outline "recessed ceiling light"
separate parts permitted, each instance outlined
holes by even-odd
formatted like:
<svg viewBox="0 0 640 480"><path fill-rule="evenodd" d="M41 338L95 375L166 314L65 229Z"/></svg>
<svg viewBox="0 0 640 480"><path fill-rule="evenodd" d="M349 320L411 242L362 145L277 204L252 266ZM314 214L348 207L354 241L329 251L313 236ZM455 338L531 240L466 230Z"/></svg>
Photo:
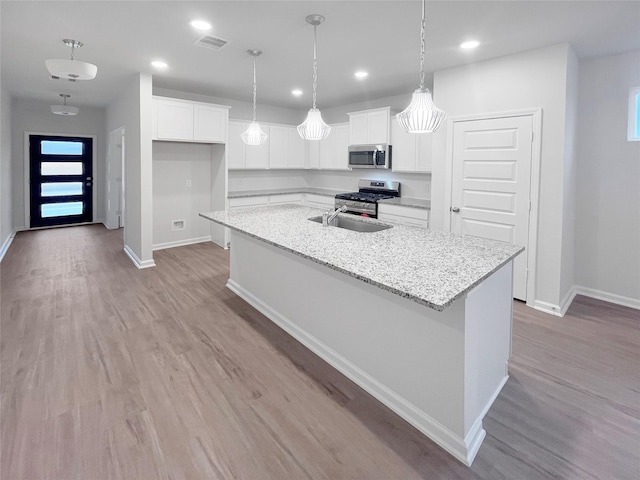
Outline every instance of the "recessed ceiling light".
<svg viewBox="0 0 640 480"><path fill-rule="evenodd" d="M156 68L163 69L168 67L168 64L165 62L160 60L156 60L151 62L151 65Z"/></svg>
<svg viewBox="0 0 640 480"><path fill-rule="evenodd" d="M295 96L301 96L303 92L299 89L295 89L290 93Z"/></svg>
<svg viewBox="0 0 640 480"><path fill-rule="evenodd" d="M476 40L469 40L471 41L466 41L461 44L460 43L460 48L463 49L473 49L479 46L480 44L480 42Z"/></svg>
<svg viewBox="0 0 640 480"><path fill-rule="evenodd" d="M368 72L364 71L358 71L356 72L355 72L354 76L359 79L363 79L367 77L368 76Z"/></svg>
<svg viewBox="0 0 640 480"><path fill-rule="evenodd" d="M203 20L199 20L198 19L190 21L190 25L195 29L197 30L204 31L210 30L213 26L208 22Z"/></svg>

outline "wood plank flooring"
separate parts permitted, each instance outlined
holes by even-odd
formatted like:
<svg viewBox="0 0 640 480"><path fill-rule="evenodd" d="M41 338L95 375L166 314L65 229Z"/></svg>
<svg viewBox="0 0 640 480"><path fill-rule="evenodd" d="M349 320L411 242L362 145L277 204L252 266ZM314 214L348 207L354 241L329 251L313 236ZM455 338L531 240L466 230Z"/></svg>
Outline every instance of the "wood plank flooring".
<svg viewBox="0 0 640 480"><path fill-rule="evenodd" d="M225 288L228 272L228 252L208 243L154 252L157 267L138 271L122 251L122 233L96 225L18 233L1 265L0 478L9 479L411 479L640 479L640 316L638 311L578 296L565 318L550 317L515 302L513 352L509 381L485 419L486 438L471 469L464 466L310 352Z"/></svg>

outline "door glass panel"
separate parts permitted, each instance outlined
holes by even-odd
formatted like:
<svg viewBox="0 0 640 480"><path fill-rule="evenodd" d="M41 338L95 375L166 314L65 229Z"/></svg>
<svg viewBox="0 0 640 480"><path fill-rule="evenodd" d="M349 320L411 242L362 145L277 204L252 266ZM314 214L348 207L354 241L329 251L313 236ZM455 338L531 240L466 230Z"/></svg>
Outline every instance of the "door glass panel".
<svg viewBox="0 0 640 480"><path fill-rule="evenodd" d="M41 214L42 218L47 218L64 216L73 215L78 215L82 214L83 210L83 202L65 202L63 203L57 203L45 204L41 205Z"/></svg>
<svg viewBox="0 0 640 480"><path fill-rule="evenodd" d="M41 183L41 195L44 197L66 196L69 195L82 195L83 191L83 182L57 182L55 183Z"/></svg>
<svg viewBox="0 0 640 480"><path fill-rule="evenodd" d="M83 166L82 162L41 162L41 175L83 175Z"/></svg>
<svg viewBox="0 0 640 480"><path fill-rule="evenodd" d="M55 141L43 140L41 143L41 154L50 155L83 155L83 143L75 141Z"/></svg>

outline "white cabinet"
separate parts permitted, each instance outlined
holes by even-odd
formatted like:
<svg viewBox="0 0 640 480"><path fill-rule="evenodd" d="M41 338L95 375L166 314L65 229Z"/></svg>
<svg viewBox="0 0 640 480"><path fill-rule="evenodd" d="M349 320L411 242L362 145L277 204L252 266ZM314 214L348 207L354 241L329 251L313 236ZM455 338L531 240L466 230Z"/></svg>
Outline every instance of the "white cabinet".
<svg viewBox="0 0 640 480"><path fill-rule="evenodd" d="M339 125L333 125L329 135L326 139L319 141L319 159L317 168L324 169L329 169L348 170L348 164L349 128L349 124L341 124Z"/></svg>
<svg viewBox="0 0 640 480"><path fill-rule="evenodd" d="M153 97L153 127L152 138L156 140L214 143L226 143L227 135L228 111L230 107L159 97Z"/></svg>
<svg viewBox="0 0 640 480"><path fill-rule="evenodd" d="M426 209L409 207L405 206L381 203L378 203L378 220L401 224L403 225L414 226L425 228L429 228L429 217L430 211Z"/></svg>
<svg viewBox="0 0 640 480"><path fill-rule="evenodd" d="M227 157L228 169L234 170L237 169L268 169L270 144L269 137L264 144L257 146L249 145L245 145L241 138L241 134L248 128L249 123L233 121L228 121L229 125L229 136L227 146ZM268 125L261 124L262 129L268 136L270 133Z"/></svg>
<svg viewBox="0 0 640 480"><path fill-rule="evenodd" d="M276 169L305 169L305 148L304 141L298 133L296 127L283 125L269 125L270 135L269 162L269 168Z"/></svg>
<svg viewBox="0 0 640 480"><path fill-rule="evenodd" d="M335 198L331 196L314 194L306 193L306 204L311 207L314 207L324 209L333 209L335 204Z"/></svg>
<svg viewBox="0 0 640 480"><path fill-rule="evenodd" d="M432 168L432 133L424 133L418 134L405 132L394 119L392 127L392 170L400 172L431 172Z"/></svg>
<svg viewBox="0 0 640 480"><path fill-rule="evenodd" d="M350 130L349 145L376 144L390 144L390 107L381 108L349 113L349 124Z"/></svg>

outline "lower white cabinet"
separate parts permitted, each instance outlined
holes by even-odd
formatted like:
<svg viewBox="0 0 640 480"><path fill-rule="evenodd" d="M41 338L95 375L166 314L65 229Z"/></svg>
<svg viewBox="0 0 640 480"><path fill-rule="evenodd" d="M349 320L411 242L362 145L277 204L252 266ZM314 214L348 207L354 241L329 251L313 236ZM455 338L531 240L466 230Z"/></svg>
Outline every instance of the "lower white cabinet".
<svg viewBox="0 0 640 480"><path fill-rule="evenodd" d="M429 217L430 211L426 209L379 203L378 206L378 220L401 224L403 225L416 226L424 228L429 228Z"/></svg>

